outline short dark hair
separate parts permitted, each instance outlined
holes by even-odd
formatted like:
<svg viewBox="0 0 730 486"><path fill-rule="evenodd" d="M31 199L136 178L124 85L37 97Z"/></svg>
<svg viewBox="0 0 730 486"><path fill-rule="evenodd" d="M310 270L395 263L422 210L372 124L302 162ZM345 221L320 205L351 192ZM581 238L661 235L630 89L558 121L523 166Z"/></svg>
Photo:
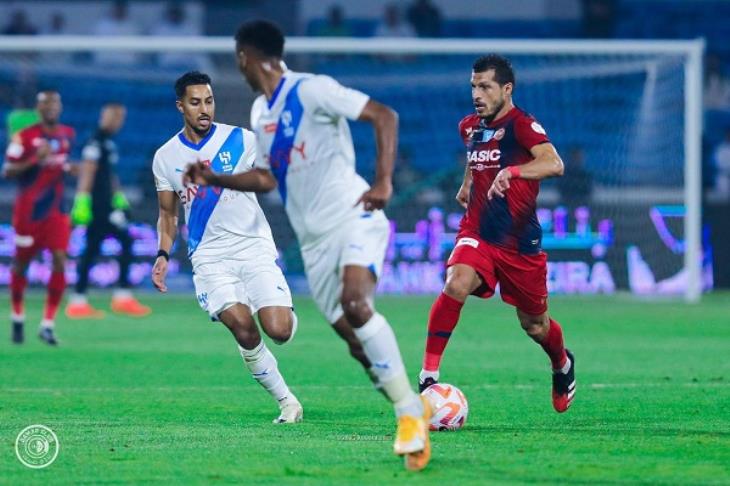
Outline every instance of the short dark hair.
<svg viewBox="0 0 730 486"><path fill-rule="evenodd" d="M283 55L285 38L283 32L277 25L272 22L264 20L253 20L242 24L236 33L235 37L237 49L245 45L251 46L267 57L272 57L281 58Z"/></svg>
<svg viewBox="0 0 730 486"><path fill-rule="evenodd" d="M175 85L175 93L178 100L182 99L184 97L187 86L198 85L204 85L211 84L211 79L207 74L197 71L191 71L185 73L176 80Z"/></svg>
<svg viewBox="0 0 730 486"><path fill-rule="evenodd" d="M494 79L498 84L502 86L508 83L515 85L515 74L511 62L506 57L496 54L489 54L476 59L473 64L473 72L478 73L484 72L490 70L494 70Z"/></svg>

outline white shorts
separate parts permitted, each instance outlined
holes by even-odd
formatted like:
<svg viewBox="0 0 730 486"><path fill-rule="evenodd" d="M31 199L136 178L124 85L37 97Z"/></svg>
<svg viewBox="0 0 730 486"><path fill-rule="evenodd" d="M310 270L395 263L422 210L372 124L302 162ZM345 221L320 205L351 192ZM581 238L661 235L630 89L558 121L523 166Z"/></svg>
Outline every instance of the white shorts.
<svg viewBox="0 0 730 486"><path fill-rule="evenodd" d="M218 261L201 263L195 266L193 278L197 299L202 309L208 313L213 320L217 320L220 313L237 303L247 305L253 315L264 307L274 306L293 307L291 293L283 274L273 259L267 256L260 259L242 260L225 259Z"/></svg>
<svg viewBox="0 0 730 486"><path fill-rule="evenodd" d="M314 301L330 323L334 324L343 314L340 299L343 290L342 279L342 268L349 265L366 267L378 278L381 273L390 235L390 224L383 211L375 211L342 225L314 244L302 247L302 256L309 285Z"/></svg>

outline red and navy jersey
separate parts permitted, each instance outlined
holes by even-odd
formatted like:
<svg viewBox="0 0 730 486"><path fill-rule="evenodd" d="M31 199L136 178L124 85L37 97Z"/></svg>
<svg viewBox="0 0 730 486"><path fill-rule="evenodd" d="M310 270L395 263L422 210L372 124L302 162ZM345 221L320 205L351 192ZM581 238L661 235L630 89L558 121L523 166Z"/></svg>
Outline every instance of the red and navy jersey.
<svg viewBox="0 0 730 486"><path fill-rule="evenodd" d="M536 216L536 201L539 190L539 180L510 179L510 186L504 198L495 197L489 202L487 193L499 171L505 167L525 164L533 159L530 149L536 145L550 142L544 129L532 116L515 107L502 117L487 123L475 114L466 116L459 124L459 132L467 148L467 160L473 181L467 210L461 222L461 231L478 235L487 242L525 254L538 254L541 250L542 231Z"/></svg>
<svg viewBox="0 0 730 486"><path fill-rule="evenodd" d="M69 154L76 135L72 127L60 124L48 131L39 123L26 128L14 135L6 151L6 164L30 162L34 165L18 176L18 190L14 211L14 225L41 221L56 212L65 212L63 201L63 185L64 165L69 161ZM41 161L38 156L38 150L43 144L49 144L50 154Z"/></svg>

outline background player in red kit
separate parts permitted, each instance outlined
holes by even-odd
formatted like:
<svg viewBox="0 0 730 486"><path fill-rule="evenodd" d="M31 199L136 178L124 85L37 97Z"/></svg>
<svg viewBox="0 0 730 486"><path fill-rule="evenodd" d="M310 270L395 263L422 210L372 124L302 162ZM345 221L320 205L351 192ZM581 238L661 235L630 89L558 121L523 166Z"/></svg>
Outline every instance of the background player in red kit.
<svg viewBox="0 0 730 486"><path fill-rule="evenodd" d="M74 129L58 122L62 110L61 97L57 91L41 91L37 96L37 108L41 121L20 131L13 136L6 152L6 162L3 167L5 177L17 178L18 192L15 203L12 222L15 232L16 249L11 271L12 335L13 342L23 343L24 314L23 295L27 282L26 273L30 260L42 249L50 249L52 256L52 272L47 285L47 298L39 335L42 340L51 345L57 344L53 329L55 316L66 285L64 273L66 254L70 233L70 222L64 207L63 196L63 175L70 167L68 160L70 149L75 137Z"/></svg>
<svg viewBox="0 0 730 486"><path fill-rule="evenodd" d="M563 163L541 125L527 113L514 106L512 99L515 79L511 64L505 57L490 55L475 60L471 79L472 97L476 113L467 116L459 124L460 134L467 148L468 159L463 183L456 198L466 209L453 251L447 263L447 277L443 291L433 304L429 317L427 342L419 383L421 390L438 381L441 357L468 295L490 298L499 282L501 299L516 307L521 326L531 338L541 345L551 360L553 371L552 401L556 411L565 412L570 405L575 394L574 357L564 346L561 326L547 313L546 255L541 249L542 232L536 216L536 203L540 179L563 175Z"/></svg>

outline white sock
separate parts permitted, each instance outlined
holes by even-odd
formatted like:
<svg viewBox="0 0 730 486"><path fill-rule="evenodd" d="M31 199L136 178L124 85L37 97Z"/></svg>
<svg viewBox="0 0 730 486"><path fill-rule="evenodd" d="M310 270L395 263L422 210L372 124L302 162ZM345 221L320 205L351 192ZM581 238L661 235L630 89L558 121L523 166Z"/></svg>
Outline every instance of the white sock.
<svg viewBox="0 0 730 486"><path fill-rule="evenodd" d="M16 313L11 311L10 317L11 315L11 321L16 322L24 322L25 320L25 314L16 314Z"/></svg>
<svg viewBox="0 0 730 486"><path fill-rule="evenodd" d="M132 291L129 289L121 288L117 288L113 290L112 298L115 299L129 299L133 297Z"/></svg>
<svg viewBox="0 0 730 486"><path fill-rule="evenodd" d="M567 359L566 357L566 362L562 368L558 370L554 370L562 374L567 374L570 369L571 363L571 361L569 357Z"/></svg>
<svg viewBox="0 0 730 486"><path fill-rule="evenodd" d="M87 298L85 294L75 292L75 293L71 294L69 301L70 304L86 304L87 302Z"/></svg>
<svg viewBox="0 0 730 486"><path fill-rule="evenodd" d="M52 329L55 327L55 323L54 320L47 319L43 318L40 324L41 328L48 328Z"/></svg>
<svg viewBox="0 0 730 486"><path fill-rule="evenodd" d="M413 391L407 378L405 370L395 336L391 327L383 316L378 313L374 313L370 320L361 327L353 329L356 336L362 345L365 354L372 364L371 370L378 380L386 397L394 404L397 416L408 414L419 416L423 413L422 404L418 395Z"/></svg>
<svg viewBox="0 0 730 486"><path fill-rule="evenodd" d="M271 339L275 344L280 345L286 344L292 341L295 335L298 328L298 319L293 309L291 310L292 318L292 330L290 336L287 340L283 341L279 341L275 339Z"/></svg>
<svg viewBox="0 0 730 486"><path fill-rule="evenodd" d="M296 397L290 391L278 369L277 362L275 358L265 345L262 340L253 350L247 350L239 345L240 352L246 366L251 373L254 379L260 383L279 404L281 406L290 401L297 401Z"/></svg>
<svg viewBox="0 0 730 486"><path fill-rule="evenodd" d="M422 369L419 374L419 379L420 383L424 383L427 378L432 378L434 381L438 382L440 374L438 370L436 371L428 371L424 369Z"/></svg>

